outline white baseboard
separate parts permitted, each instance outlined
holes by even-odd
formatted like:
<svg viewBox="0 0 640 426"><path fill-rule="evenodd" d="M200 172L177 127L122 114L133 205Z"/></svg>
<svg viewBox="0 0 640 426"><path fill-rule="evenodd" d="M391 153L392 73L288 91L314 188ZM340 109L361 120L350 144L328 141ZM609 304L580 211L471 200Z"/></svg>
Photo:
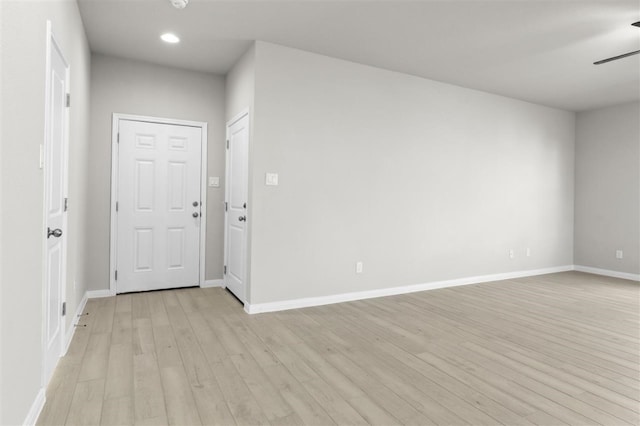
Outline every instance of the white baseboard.
<svg viewBox="0 0 640 426"><path fill-rule="evenodd" d="M584 266L579 265L575 265L573 270L577 271L599 275L630 280L635 281L640 281L640 274L635 274L603 269Z"/></svg>
<svg viewBox="0 0 640 426"><path fill-rule="evenodd" d="M46 400L46 393L45 388L41 388L38 393L23 423L24 426L30 426L35 425L40 414L45 404Z"/></svg>
<svg viewBox="0 0 640 426"><path fill-rule="evenodd" d="M222 279L214 279L212 280L205 280L205 282L200 286L201 288L220 287L224 287L224 280Z"/></svg>
<svg viewBox="0 0 640 426"><path fill-rule="evenodd" d="M566 265L564 266L554 267L534 270L520 271L463 278L404 286L395 287L325 296L297 299L257 304L245 304L245 311L250 314L253 314L278 311L331 304L351 301L404 294L422 291L502 280L526 277L546 274L570 271L574 269L573 265Z"/></svg>
<svg viewBox="0 0 640 426"><path fill-rule="evenodd" d="M111 289L107 289L105 290L99 290L87 291L85 296L89 299L98 298L110 297L116 295L115 291L109 290Z"/></svg>
<svg viewBox="0 0 640 426"><path fill-rule="evenodd" d="M88 298L87 292L86 291L76 310L75 315L69 328L66 333L65 339L62 356L66 355L76 329L75 325L78 323L79 319L83 312L87 302Z"/></svg>

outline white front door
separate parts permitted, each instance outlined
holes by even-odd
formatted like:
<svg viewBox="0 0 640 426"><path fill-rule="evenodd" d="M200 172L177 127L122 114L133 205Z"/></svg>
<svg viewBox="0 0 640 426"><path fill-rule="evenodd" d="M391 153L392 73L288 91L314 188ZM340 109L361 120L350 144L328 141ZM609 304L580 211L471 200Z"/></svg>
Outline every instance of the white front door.
<svg viewBox="0 0 640 426"><path fill-rule="evenodd" d="M48 50L47 89L46 98L44 156L45 196L45 231L46 235L45 260L45 299L44 340L45 347L44 366L44 384L48 383L62 353L64 330L62 305L66 271L66 204L65 199L67 180L67 95L69 83L69 68L60 50L51 35Z"/></svg>
<svg viewBox="0 0 640 426"><path fill-rule="evenodd" d="M116 267L116 293L183 287L198 286L200 282L201 168L202 128L196 127L120 119L118 127L117 232Z"/></svg>
<svg viewBox="0 0 640 426"><path fill-rule="evenodd" d="M225 263L224 276L225 285L242 303L246 302L246 239L247 217L248 171L249 114L244 114L239 118L230 122L227 126L227 144L226 175Z"/></svg>

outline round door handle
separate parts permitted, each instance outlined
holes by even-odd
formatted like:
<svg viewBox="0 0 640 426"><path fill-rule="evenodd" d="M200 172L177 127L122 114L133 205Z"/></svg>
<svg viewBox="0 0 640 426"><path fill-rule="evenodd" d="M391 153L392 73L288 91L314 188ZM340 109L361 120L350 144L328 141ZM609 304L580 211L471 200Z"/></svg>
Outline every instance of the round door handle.
<svg viewBox="0 0 640 426"><path fill-rule="evenodd" d="M200 204L196 201L195 201L191 204L195 207L196 207Z"/></svg>
<svg viewBox="0 0 640 426"><path fill-rule="evenodd" d="M63 233L61 229L57 228L58 229L51 230L48 226L47 233L47 238L49 238L52 236L56 237L57 238L61 237Z"/></svg>
<svg viewBox="0 0 640 426"><path fill-rule="evenodd" d="M191 215L195 218L199 217L199 213L195 212Z"/></svg>
<svg viewBox="0 0 640 426"><path fill-rule="evenodd" d="M246 221L246 216L241 216L237 219L242 222L242 221Z"/></svg>

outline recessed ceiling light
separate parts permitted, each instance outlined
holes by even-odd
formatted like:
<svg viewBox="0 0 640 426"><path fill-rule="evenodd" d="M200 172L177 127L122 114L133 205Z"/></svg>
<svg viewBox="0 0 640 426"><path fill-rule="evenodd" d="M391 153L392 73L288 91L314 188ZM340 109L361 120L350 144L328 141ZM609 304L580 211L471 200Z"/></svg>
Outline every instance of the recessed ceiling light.
<svg viewBox="0 0 640 426"><path fill-rule="evenodd" d="M171 4L177 9L182 9L186 7L187 5L189 0L170 0Z"/></svg>
<svg viewBox="0 0 640 426"><path fill-rule="evenodd" d="M165 42L174 44L179 42L180 40L181 39L174 34L172 33L165 33L161 35L161 39Z"/></svg>

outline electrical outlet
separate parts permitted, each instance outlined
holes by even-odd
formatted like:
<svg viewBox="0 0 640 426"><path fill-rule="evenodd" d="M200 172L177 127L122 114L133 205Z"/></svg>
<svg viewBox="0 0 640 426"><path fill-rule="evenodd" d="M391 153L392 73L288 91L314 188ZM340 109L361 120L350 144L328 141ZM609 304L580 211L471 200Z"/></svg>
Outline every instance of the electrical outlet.
<svg viewBox="0 0 640 426"><path fill-rule="evenodd" d="M509 252L509 257L510 259L514 259L515 257L515 251L512 249L510 249Z"/></svg>
<svg viewBox="0 0 640 426"><path fill-rule="evenodd" d="M530 257L531 255L531 250L530 248L526 248L526 257Z"/></svg>
<svg viewBox="0 0 640 426"><path fill-rule="evenodd" d="M359 261L357 262L356 263L356 273L359 274L363 272L363 262Z"/></svg>
<svg viewBox="0 0 640 426"><path fill-rule="evenodd" d="M616 259L623 259L623 250L616 250L615 256L616 254Z"/></svg>

